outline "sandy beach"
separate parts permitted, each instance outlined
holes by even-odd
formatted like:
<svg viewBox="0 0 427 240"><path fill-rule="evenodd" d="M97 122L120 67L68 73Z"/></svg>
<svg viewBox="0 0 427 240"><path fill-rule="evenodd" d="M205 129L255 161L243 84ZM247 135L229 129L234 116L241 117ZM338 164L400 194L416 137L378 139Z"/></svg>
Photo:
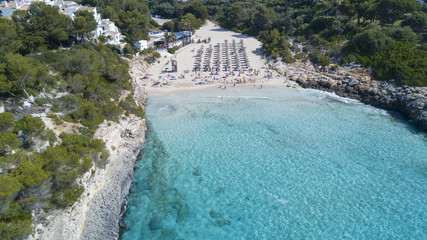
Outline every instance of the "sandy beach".
<svg viewBox="0 0 427 240"><path fill-rule="evenodd" d="M174 54L170 54L165 50L159 50L162 56L158 61L148 66L144 72L133 70L134 74L138 74L137 78L150 94L161 95L167 95L176 92L189 91L213 87L240 87L244 86L259 87L274 87L285 86L283 79L278 73L268 68L265 60L261 58L261 53L258 49L263 45L256 39L252 37L227 30L208 20L200 29L195 32L196 38L207 39L211 41L207 43L192 43L180 49ZM216 58L223 62L213 71L215 63L211 61L209 70L201 69L195 72L196 60L198 57L201 61L201 67L209 58L209 61L215 60L215 56L208 55L209 49L213 49L211 52L215 55L215 47L218 46ZM224 59L226 56L230 59L235 58L229 69L223 67L225 63ZM227 46L232 49L233 44L243 50L225 54ZM172 60L177 60L177 72L172 72ZM248 68L238 66L232 64L240 64L238 58L243 63L247 63ZM235 56L239 54L239 58Z"/></svg>

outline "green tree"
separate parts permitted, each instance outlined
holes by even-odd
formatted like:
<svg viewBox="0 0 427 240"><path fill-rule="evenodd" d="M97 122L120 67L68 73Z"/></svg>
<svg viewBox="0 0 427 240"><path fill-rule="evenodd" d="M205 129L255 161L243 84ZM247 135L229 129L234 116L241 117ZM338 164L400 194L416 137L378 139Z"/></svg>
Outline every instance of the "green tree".
<svg viewBox="0 0 427 240"><path fill-rule="evenodd" d="M175 29L175 23L172 21L167 21L169 22L165 22L162 27L163 29L169 31L169 32L173 32L175 31L174 27Z"/></svg>
<svg viewBox="0 0 427 240"><path fill-rule="evenodd" d="M26 188L39 185L44 181L48 179L48 175L40 166L36 165L35 165L29 161L28 161L21 163L19 166L14 169L12 173L15 178Z"/></svg>
<svg viewBox="0 0 427 240"><path fill-rule="evenodd" d="M414 0L380 0L378 4L378 14L382 24L392 24L399 19L401 19L405 13L411 13L419 9L420 8L420 4Z"/></svg>
<svg viewBox="0 0 427 240"><path fill-rule="evenodd" d="M62 45L63 42L67 40L72 30L72 20L67 15L60 13L58 7L48 5L43 2L34 2L29 6L28 12L16 11L13 13L12 18L20 27L20 35L23 40L25 37L24 45L26 44L27 49L34 51L39 48L42 44L46 43L49 48L56 48ZM44 42L41 42L42 38Z"/></svg>
<svg viewBox="0 0 427 240"><path fill-rule="evenodd" d="M12 95L24 96L29 100L30 94L35 93L43 89L46 85L46 81L48 78L48 71L47 67L43 65L32 59L24 57L19 54L10 54L5 58L6 62L3 66L3 71L6 78L0 85L2 93L9 93ZM0 75L0 81L2 81L1 74ZM2 70L0 65L0 74Z"/></svg>
<svg viewBox="0 0 427 240"><path fill-rule="evenodd" d="M179 26L181 30L190 31L195 32L193 31L201 27L202 23L202 21L201 19L197 19L193 14L189 13L188 13L181 17L181 18L179 22Z"/></svg>
<svg viewBox="0 0 427 240"><path fill-rule="evenodd" d="M15 167L16 166L18 166L21 162L28 161L28 158L27 153L21 150L18 150L16 153L7 155L7 156L0 157L0 167L4 169L2 170L8 170Z"/></svg>
<svg viewBox="0 0 427 240"><path fill-rule="evenodd" d="M138 10L132 11L121 11L118 17L117 25L122 31L125 36L125 40L132 45L138 41L142 39L147 39L146 33L148 32L150 19L147 15L137 11Z"/></svg>
<svg viewBox="0 0 427 240"><path fill-rule="evenodd" d="M427 26L427 14L424 12L418 11L420 12L414 12L410 17L403 21L401 25L404 26L410 26L413 30L414 31L421 31L422 28L426 26Z"/></svg>
<svg viewBox="0 0 427 240"><path fill-rule="evenodd" d="M391 43L392 39L386 35L381 30L381 28L377 26L372 27L367 29L361 33L356 35L351 41L349 46L351 50L355 51L357 53L364 55L374 55L380 52L385 49L388 44Z"/></svg>
<svg viewBox="0 0 427 240"><path fill-rule="evenodd" d="M30 219L16 220L12 222L8 222L0 221L0 239L7 240L24 239L33 232L33 227L31 226L32 222L31 217Z"/></svg>
<svg viewBox="0 0 427 240"><path fill-rule="evenodd" d="M14 126L15 118L13 114L9 112L2 112L4 113L0 113L0 132L6 132L8 131Z"/></svg>
<svg viewBox="0 0 427 240"><path fill-rule="evenodd" d="M74 33L78 36L80 37L80 42L82 42L86 36L87 39L91 36L91 32L95 30L97 28L97 24L94 17L92 13L87 11L77 11L74 20Z"/></svg>
<svg viewBox="0 0 427 240"><path fill-rule="evenodd" d="M106 6L104 10L101 12L104 14L102 14L104 18L106 18L110 19L114 21L117 19L119 12L118 14L118 10L121 8L115 8L112 6Z"/></svg>
<svg viewBox="0 0 427 240"><path fill-rule="evenodd" d="M413 43L396 41L388 45L386 49L374 57L374 75L377 79L384 80L395 79L398 83L402 84L420 86L427 86L427 50L426 46L417 46Z"/></svg>
<svg viewBox="0 0 427 240"><path fill-rule="evenodd" d="M49 47L54 48L60 45L63 41L67 40L70 33L72 29L72 22L70 18L66 15L60 13L58 7L48 5L43 2L36 2L31 4L28 11L31 17L29 22L25 29L28 30L36 36L45 38L47 42Z"/></svg>
<svg viewBox="0 0 427 240"><path fill-rule="evenodd" d="M244 16L245 10L242 6L237 4L234 4L229 8L228 13L228 25L232 28L241 26L241 24L243 24L245 19Z"/></svg>
<svg viewBox="0 0 427 240"><path fill-rule="evenodd" d="M209 15L206 7L200 1L196 0L197 1L188 2L185 4L183 10L184 14L190 13L194 15L197 18L202 20L202 23L207 19Z"/></svg>
<svg viewBox="0 0 427 240"><path fill-rule="evenodd" d="M329 10L332 6L331 2L327 1L319 1L321 2L316 2L316 3L314 7L317 11L321 12L322 16L324 16L327 10Z"/></svg>
<svg viewBox="0 0 427 240"><path fill-rule="evenodd" d="M127 66L125 65L113 65L107 68L107 78L112 81L115 82L125 82L129 80L130 78L129 74L129 70Z"/></svg>
<svg viewBox="0 0 427 240"><path fill-rule="evenodd" d="M16 134L12 132L0 132L0 156L4 155L19 147L20 146L20 142L18 139Z"/></svg>
<svg viewBox="0 0 427 240"><path fill-rule="evenodd" d="M339 6L340 11L346 15L350 17L353 16L357 14L357 24L361 24L360 23L361 16L365 18L364 21L368 18L372 19L375 14L374 13L376 9L376 1L374 0L344 0Z"/></svg>
<svg viewBox="0 0 427 240"><path fill-rule="evenodd" d="M76 52L75 52L70 56L68 65L68 69L70 73L75 74L88 75L91 73L98 72L102 69L103 59L99 57L99 55L94 51L92 51L88 49L82 49Z"/></svg>
<svg viewBox="0 0 427 240"><path fill-rule="evenodd" d="M82 193L83 193L84 189L83 187L76 184L71 185L67 186L64 188L58 188L52 198L52 201L56 206L61 207L66 207L71 205L76 201L78 200Z"/></svg>
<svg viewBox="0 0 427 240"><path fill-rule="evenodd" d="M22 185L17 179L5 174L1 174L0 177L0 186L2 186L0 189L0 201L5 201L9 199L14 197L22 188L23 187Z"/></svg>
<svg viewBox="0 0 427 240"><path fill-rule="evenodd" d="M275 16L275 14L273 10L269 8L268 8L264 5L260 4L256 9L256 12L253 21L254 24L257 28L257 30L261 30L268 29L272 26Z"/></svg>
<svg viewBox="0 0 427 240"><path fill-rule="evenodd" d="M25 114L24 117L15 122L17 123L16 124L14 128L14 132L18 133L18 132L22 131L22 133L25 137L29 138L36 137L40 137L46 132L46 128L44 123L42 119L39 117L33 117L30 115Z"/></svg>
<svg viewBox="0 0 427 240"><path fill-rule="evenodd" d="M169 49L169 45L170 43L175 41L176 39L176 35L173 33L165 33L164 36L165 41L166 45L166 48Z"/></svg>
<svg viewBox="0 0 427 240"><path fill-rule="evenodd" d="M395 29L392 29L391 37L395 40L397 41L408 42L412 42L416 43L419 42L420 38L417 34L414 33L410 27L399 27Z"/></svg>
<svg viewBox="0 0 427 240"><path fill-rule="evenodd" d="M11 20L3 18L0 18L0 54L1 56L3 51L5 53L4 54L17 51L21 45L21 41L18 38L18 33L17 35L15 24Z"/></svg>

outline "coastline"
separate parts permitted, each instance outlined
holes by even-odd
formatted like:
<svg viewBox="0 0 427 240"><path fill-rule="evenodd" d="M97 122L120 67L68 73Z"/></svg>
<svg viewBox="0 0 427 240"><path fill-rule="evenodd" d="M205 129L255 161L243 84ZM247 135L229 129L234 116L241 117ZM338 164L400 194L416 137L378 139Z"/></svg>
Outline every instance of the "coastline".
<svg viewBox="0 0 427 240"><path fill-rule="evenodd" d="M218 26L209 20L202 28L196 31L196 35L205 38L211 38L213 42L206 44L194 43L181 49L173 56L166 55L155 64L148 66L142 60L138 60L140 65L144 65L144 70L134 76L146 89L149 95L168 95L178 92L195 91L207 88L223 86L234 86L230 76L225 82L209 82L204 85L196 85L193 78L197 75L184 70L192 69L195 57L195 51L189 51L198 49L202 46L208 47L227 39L239 41L243 39L247 48L247 52L250 65L255 69L260 71L260 75L247 77L252 82L235 85L239 87L255 85L267 87L299 87L315 89L334 93L340 96L358 100L366 104L386 110L399 112L408 117L410 123L416 126L423 131L427 133L427 87L411 87L407 86L399 87L389 81L380 81L372 79L370 70L354 64L348 66L338 67L334 72L324 72L312 65L306 63L298 62L287 64L279 60L275 62L263 59L257 50L262 44L253 37L236 33ZM152 85L157 79L166 75L176 75L175 80L169 80L167 85L161 87ZM173 57L178 61L178 73L164 72L164 68L169 66L168 64ZM209 77L210 74L202 73L200 77ZM146 72L151 74L149 78L143 78ZM179 80L178 76L185 76Z"/></svg>
<svg viewBox="0 0 427 240"><path fill-rule="evenodd" d="M135 161L144 143L146 130L145 120L132 115L121 119L120 123L110 122L104 122L95 133L95 137L103 140L110 153L108 163L104 169L96 169L94 175L90 172L86 173L81 180L86 189L80 199L71 207L65 210L57 210L46 214L42 212L36 215L37 222L36 233L29 239L117 239L119 235L119 222L123 203L129 191L133 178ZM254 78L254 82L238 85L236 87L257 87L274 88L299 87L315 89L334 93L340 96L355 99L367 104L387 110L396 111L403 113L425 132L427 131L427 88L411 87L397 87L390 83L371 79L369 74L357 67L339 70L335 73L323 73L309 65L296 63L292 64L274 63L266 61L254 53L250 58L256 67L265 72L275 72L271 78L260 77ZM148 67L141 57L136 57L130 61L130 72L135 93L134 97L139 105L144 106L147 100L147 94L165 96L183 92L196 91L227 85L232 87L233 83L211 83L203 85L197 85L188 78L184 80L174 80L171 85L160 87L151 87L149 79L141 79L146 74L156 70L158 76L170 58L162 58L160 62ZM250 46L251 50L258 48L256 41ZM193 61L187 61L185 66L192 66ZM214 34L229 32L235 33L227 30L222 30ZM182 51L184 60L190 56ZM42 222L50 222L44 227ZM255 39L246 36L245 39Z"/></svg>

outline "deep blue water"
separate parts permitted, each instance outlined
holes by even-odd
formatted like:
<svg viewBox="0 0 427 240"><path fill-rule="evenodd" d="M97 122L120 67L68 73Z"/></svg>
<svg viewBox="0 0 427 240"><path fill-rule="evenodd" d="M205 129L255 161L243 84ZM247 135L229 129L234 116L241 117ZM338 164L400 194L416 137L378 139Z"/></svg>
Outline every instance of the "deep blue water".
<svg viewBox="0 0 427 240"><path fill-rule="evenodd" d="M213 89L164 97L154 96L150 98L146 113L149 129L141 160L136 165L134 182L128 201L128 208L124 220L127 225L121 239L427 239L427 142L425 136L404 122L391 117L385 112L356 102L313 90L293 89L249 89L233 88L228 90Z"/></svg>

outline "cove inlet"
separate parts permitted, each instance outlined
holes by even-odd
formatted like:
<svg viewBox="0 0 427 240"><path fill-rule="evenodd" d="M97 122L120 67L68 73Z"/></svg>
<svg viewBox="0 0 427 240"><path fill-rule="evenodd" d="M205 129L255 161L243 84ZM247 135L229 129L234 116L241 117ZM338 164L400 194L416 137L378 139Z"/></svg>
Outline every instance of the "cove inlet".
<svg viewBox="0 0 427 240"><path fill-rule="evenodd" d="M320 91L300 89L275 89L237 88L215 89L174 94L170 96L150 96L146 112L148 126L147 137L141 158L136 165L134 182L129 195L127 210L123 220L127 225L119 238L125 240L132 239L427 239L427 142L424 134L419 132L402 120L392 117L385 111Z"/></svg>

